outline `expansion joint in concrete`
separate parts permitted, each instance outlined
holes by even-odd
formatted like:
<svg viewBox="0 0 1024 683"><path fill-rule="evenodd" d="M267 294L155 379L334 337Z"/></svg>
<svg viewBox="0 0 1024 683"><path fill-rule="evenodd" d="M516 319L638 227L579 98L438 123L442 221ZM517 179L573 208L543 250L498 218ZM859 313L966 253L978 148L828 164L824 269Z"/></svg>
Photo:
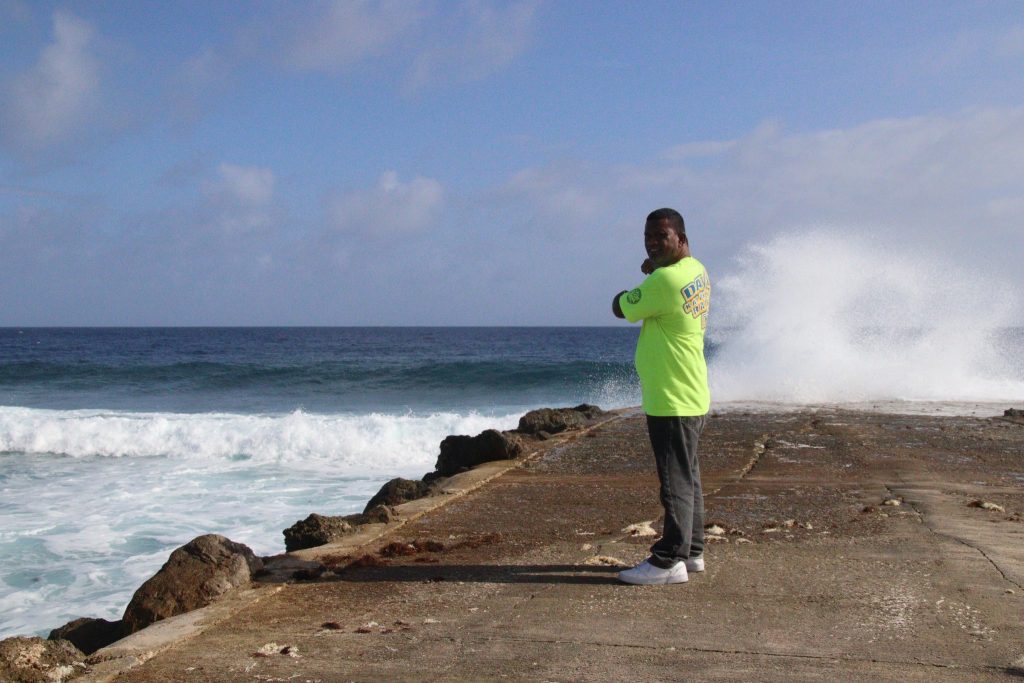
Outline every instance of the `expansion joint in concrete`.
<svg viewBox="0 0 1024 683"><path fill-rule="evenodd" d="M443 637L429 640L466 643L470 642L480 645L491 643L514 643L548 645L588 646L604 648L616 648L651 651L663 651L670 649L679 652L702 654L741 655L746 656L864 664L893 665L994 672L1006 672L1003 667L987 665L965 665L926 661L918 659L910 660L868 658L843 655L823 655L804 653L766 651L744 649L730 649L687 646L665 646L558 638L481 637L473 638L459 638Z"/></svg>

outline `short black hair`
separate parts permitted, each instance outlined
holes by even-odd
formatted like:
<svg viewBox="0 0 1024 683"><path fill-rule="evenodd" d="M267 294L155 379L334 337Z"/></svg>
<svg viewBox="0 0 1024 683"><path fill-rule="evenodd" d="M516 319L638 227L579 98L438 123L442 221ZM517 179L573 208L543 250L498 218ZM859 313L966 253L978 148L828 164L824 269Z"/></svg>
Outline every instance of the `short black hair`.
<svg viewBox="0 0 1024 683"><path fill-rule="evenodd" d="M684 219L678 211L670 208L661 208L650 213L647 217L646 222L648 223L659 222L667 219L680 238L686 238Z"/></svg>

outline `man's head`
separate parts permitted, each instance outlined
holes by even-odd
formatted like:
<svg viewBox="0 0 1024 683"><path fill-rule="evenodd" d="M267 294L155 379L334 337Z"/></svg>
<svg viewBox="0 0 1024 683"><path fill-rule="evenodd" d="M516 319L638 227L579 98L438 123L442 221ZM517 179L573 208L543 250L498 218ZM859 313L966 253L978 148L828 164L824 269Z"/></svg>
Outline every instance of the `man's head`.
<svg viewBox="0 0 1024 683"><path fill-rule="evenodd" d="M660 267L671 265L689 255L689 247L686 235L683 217L675 209L663 208L652 212L648 215L645 225L645 247L648 255L655 266Z"/></svg>

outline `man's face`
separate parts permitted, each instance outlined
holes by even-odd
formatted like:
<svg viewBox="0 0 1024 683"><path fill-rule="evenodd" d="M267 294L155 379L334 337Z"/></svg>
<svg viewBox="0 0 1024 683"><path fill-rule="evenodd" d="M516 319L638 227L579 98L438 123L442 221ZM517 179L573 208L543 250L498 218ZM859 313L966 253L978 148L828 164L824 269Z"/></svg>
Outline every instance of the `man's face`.
<svg viewBox="0 0 1024 683"><path fill-rule="evenodd" d="M646 253L656 266L661 267L671 265L682 259L685 253L684 244L668 219L663 219L658 221L646 223L644 233Z"/></svg>

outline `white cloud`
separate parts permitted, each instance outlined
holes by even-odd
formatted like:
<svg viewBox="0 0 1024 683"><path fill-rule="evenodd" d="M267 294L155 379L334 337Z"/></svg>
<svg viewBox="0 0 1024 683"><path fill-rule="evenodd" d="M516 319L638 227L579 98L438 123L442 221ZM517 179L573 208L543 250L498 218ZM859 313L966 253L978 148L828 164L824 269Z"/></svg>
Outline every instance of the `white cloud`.
<svg viewBox="0 0 1024 683"><path fill-rule="evenodd" d="M317 12L309 12L305 5L301 14L295 14L278 28L276 42L282 43L280 58L291 67L303 70L341 71L365 59L381 55L397 48L401 37L420 20L422 4L415 0L385 0L381 2L370 2L366 0L336 0L319 4Z"/></svg>
<svg viewBox="0 0 1024 683"><path fill-rule="evenodd" d="M393 233L413 233L425 230L434 223L444 204L444 187L436 180L418 176L405 183L400 181L395 171L383 173L374 187L346 193L329 202L328 210L331 225L338 231L378 235Z"/></svg>
<svg viewBox="0 0 1024 683"><path fill-rule="evenodd" d="M271 200L274 192L275 178L273 172L268 168L235 165L226 163L221 163L218 169L221 178L220 187L231 197L239 203L250 206L260 206L268 204Z"/></svg>
<svg viewBox="0 0 1024 683"><path fill-rule="evenodd" d="M590 226L605 219L612 207L613 195L604 189L600 180L595 181L593 172L587 167L560 165L552 167L523 170L514 174L499 192L499 196L514 206L525 207L527 225L543 226L543 231L556 239L567 230Z"/></svg>
<svg viewBox="0 0 1024 683"><path fill-rule="evenodd" d="M429 36L425 47L415 58L406 82L407 89L414 90L438 83L471 81L483 78L505 67L517 58L528 46L532 36L538 2L531 0L512 3L502 8L477 0L473 0L463 4L451 19L448 27Z"/></svg>
<svg viewBox="0 0 1024 683"><path fill-rule="evenodd" d="M97 91L100 85L100 63L93 53L94 31L88 23L65 11L56 11L53 16L53 42L44 48L37 63L14 80L4 98L4 134L9 144L26 149L38 149L61 141L85 121L96 102Z"/></svg>
<svg viewBox="0 0 1024 683"><path fill-rule="evenodd" d="M529 206L535 221L531 231L563 231L568 219L606 228L594 233L594 241L605 240L603 259L614 259L613 244L622 245L622 237L606 233L638 229L647 210L672 205L685 215L696 250L725 266L742 245L795 229L822 227L864 234L885 235L886 241L914 252L925 251L956 255L968 270L1005 272L1024 290L1019 261L1024 248L1024 183L1024 108L971 109L954 115L875 120L850 128L787 134L778 124L768 123L735 140L694 141L659 158L635 165L599 166L588 162L522 170L505 185L507 206Z"/></svg>
<svg viewBox="0 0 1024 683"><path fill-rule="evenodd" d="M273 223L274 209L272 202L275 188L275 177L271 169L262 167L244 166L222 163L218 168L219 178L215 181L207 183L205 187L211 218L209 222L225 233L239 233L268 228Z"/></svg>

